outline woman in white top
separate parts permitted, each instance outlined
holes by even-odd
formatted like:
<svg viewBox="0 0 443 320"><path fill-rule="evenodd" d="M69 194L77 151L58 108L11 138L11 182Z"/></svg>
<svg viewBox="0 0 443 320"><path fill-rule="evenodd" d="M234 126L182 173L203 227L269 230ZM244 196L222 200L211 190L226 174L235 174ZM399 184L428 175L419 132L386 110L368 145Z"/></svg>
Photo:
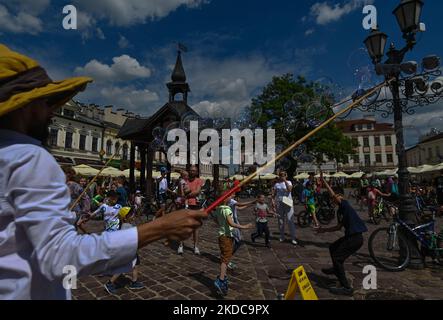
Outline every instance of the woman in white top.
<svg viewBox="0 0 443 320"><path fill-rule="evenodd" d="M291 192L293 187L291 181L287 181L287 174L284 170L279 173L279 178L275 184L272 190L272 203L274 211L277 212L278 218L278 222L280 234L280 242L285 241L285 223L287 223L289 227L292 243L292 244L297 245L295 238L295 224L293 220L294 212L293 205L288 205L293 203L292 198Z"/></svg>

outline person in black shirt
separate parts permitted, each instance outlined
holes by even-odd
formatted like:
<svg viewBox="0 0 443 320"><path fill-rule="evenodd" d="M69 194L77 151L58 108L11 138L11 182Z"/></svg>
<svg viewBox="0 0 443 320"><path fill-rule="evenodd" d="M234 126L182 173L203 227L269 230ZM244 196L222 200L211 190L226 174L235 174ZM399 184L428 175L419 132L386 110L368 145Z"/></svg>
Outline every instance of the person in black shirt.
<svg viewBox="0 0 443 320"><path fill-rule="evenodd" d="M338 279L342 287L332 287L328 290L332 293L336 294L353 295L353 289L350 285L346 277L344 267L344 263L350 256L358 251L363 246L363 233L368 231L366 225L349 203L348 201L344 199L342 194L336 194L324 179L321 172L321 178L332 198L334 203L338 205L337 217L338 223L336 227L326 228L319 227L315 229L318 233L333 232L340 231L343 227L345 230L345 236L339 239L330 245L329 249L333 265L333 267L326 269L322 269L322 272L328 275L335 275Z"/></svg>

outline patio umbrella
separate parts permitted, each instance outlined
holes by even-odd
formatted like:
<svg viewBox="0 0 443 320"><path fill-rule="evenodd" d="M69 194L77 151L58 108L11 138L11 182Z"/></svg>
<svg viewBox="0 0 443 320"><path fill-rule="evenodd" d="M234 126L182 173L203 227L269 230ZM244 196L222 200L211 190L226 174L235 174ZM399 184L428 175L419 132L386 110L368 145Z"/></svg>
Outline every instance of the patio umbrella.
<svg viewBox="0 0 443 320"><path fill-rule="evenodd" d="M307 173L302 173L300 174L299 174L295 176L294 175L294 179L305 179L309 178L309 174Z"/></svg>
<svg viewBox="0 0 443 320"><path fill-rule="evenodd" d="M129 178L130 176L130 169L126 169L128 170L124 170L123 172L126 178ZM140 177L140 171L136 170L134 170L135 177L138 178Z"/></svg>
<svg viewBox="0 0 443 320"><path fill-rule="evenodd" d="M171 179L174 179L175 180L180 178L180 174L176 172L172 172L174 173L171 173Z"/></svg>
<svg viewBox="0 0 443 320"><path fill-rule="evenodd" d="M340 177L349 178L349 175L345 174L347 173L342 172L338 172L333 175L332 176L332 177L337 178L342 178Z"/></svg>
<svg viewBox="0 0 443 320"><path fill-rule="evenodd" d="M352 174L351 173L350 178L355 178L359 179L365 174L362 172L356 172Z"/></svg>
<svg viewBox="0 0 443 320"><path fill-rule="evenodd" d="M261 175L260 178L260 179L267 180L273 180L277 178L278 176L272 173L268 173L270 174Z"/></svg>
<svg viewBox="0 0 443 320"><path fill-rule="evenodd" d="M234 179L235 178L237 180L241 181L245 179L245 176L240 174L237 174L231 177L230 178L230 179Z"/></svg>
<svg viewBox="0 0 443 320"><path fill-rule="evenodd" d="M152 177L155 178L159 178L161 175L162 174L158 171L152 171Z"/></svg>
<svg viewBox="0 0 443 320"><path fill-rule="evenodd" d="M78 165L73 168L75 170L76 174L84 176L95 176L100 171L98 170L86 165Z"/></svg>
<svg viewBox="0 0 443 320"><path fill-rule="evenodd" d="M101 173L102 176L108 176L115 177L124 176L124 172L117 169L113 167L106 167Z"/></svg>
<svg viewBox="0 0 443 320"><path fill-rule="evenodd" d="M215 179L211 176L201 176L200 179L205 181L208 180L212 181Z"/></svg>

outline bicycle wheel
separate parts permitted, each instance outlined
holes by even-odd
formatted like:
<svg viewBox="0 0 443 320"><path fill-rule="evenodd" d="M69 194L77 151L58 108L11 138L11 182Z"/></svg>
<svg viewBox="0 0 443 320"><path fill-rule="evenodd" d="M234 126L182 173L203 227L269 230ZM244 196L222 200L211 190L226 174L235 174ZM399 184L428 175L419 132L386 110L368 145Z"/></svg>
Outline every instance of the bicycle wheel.
<svg viewBox="0 0 443 320"><path fill-rule="evenodd" d="M401 271L406 268L410 261L410 251L405 236L397 231L395 240L389 228L381 228L374 231L369 238L368 247L371 258L381 267L389 271Z"/></svg>
<svg viewBox="0 0 443 320"><path fill-rule="evenodd" d="M319 222L323 225L328 225L331 221L333 219L333 215L331 218L331 215L328 209L324 209L320 208L317 213L317 218Z"/></svg>
<svg viewBox="0 0 443 320"><path fill-rule="evenodd" d="M377 225L379 225L381 221L382 216L380 212L378 210L374 210L373 217L373 222Z"/></svg>
<svg viewBox="0 0 443 320"><path fill-rule="evenodd" d="M309 226L312 222L312 218L310 213L306 211L301 211L298 216L297 219L298 224L301 228L305 228Z"/></svg>

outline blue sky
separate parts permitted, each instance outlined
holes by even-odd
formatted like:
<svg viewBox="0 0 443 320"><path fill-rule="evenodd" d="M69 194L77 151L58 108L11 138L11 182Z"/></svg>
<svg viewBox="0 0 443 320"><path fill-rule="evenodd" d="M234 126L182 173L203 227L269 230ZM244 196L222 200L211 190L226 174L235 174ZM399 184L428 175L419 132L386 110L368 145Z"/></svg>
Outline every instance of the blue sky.
<svg viewBox="0 0 443 320"><path fill-rule="evenodd" d="M190 50L182 57L191 88L190 105L202 113L236 115L274 76L289 72L312 80L325 79L345 93L357 89L360 81L354 76L355 70L371 63L362 49L364 39L368 33L362 26L364 4L373 3L378 9L378 25L399 47L404 43L392 12L399 0L305 0L301 1L287 0L100 0L81 0L61 1L57 0L0 0L0 41L38 59L54 79L77 75L90 75L96 80L87 91L78 96L80 101L126 108L147 116L167 101L166 85L175 59L177 42L183 42ZM443 1L429 0L425 2L422 19L428 30L419 36L419 44L408 56L408 60L419 60L424 56L432 53L443 56L443 44L441 40ZM431 118L439 126L443 124L439 106L429 107L414 123L419 128L427 127ZM78 30L64 30L62 8L68 4L74 5L78 11Z"/></svg>

